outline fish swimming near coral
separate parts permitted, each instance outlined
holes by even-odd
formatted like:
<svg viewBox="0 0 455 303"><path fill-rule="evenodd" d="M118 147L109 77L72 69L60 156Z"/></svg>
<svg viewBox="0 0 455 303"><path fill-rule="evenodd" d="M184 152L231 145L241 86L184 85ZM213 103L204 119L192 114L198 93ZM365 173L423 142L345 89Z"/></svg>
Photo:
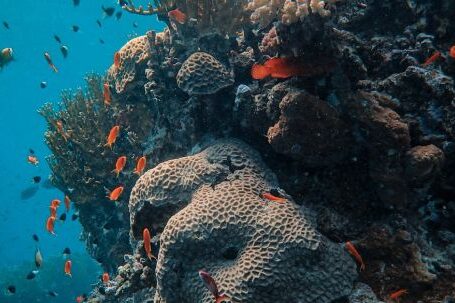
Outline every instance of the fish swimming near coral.
<svg viewBox="0 0 455 303"><path fill-rule="evenodd" d="M127 158L126 156L121 156L116 160L115 169L112 171L115 172L117 177L118 177L121 171L123 171L124 168L126 164Z"/></svg>
<svg viewBox="0 0 455 303"><path fill-rule="evenodd" d="M110 105L112 100L111 97L110 87L108 83L104 83L103 86L103 97L104 105L108 106Z"/></svg>
<svg viewBox="0 0 455 303"><path fill-rule="evenodd" d="M48 291L48 295L52 297L57 297L58 295L58 293L54 291Z"/></svg>
<svg viewBox="0 0 455 303"><path fill-rule="evenodd" d="M143 172L146 166L146 158L147 157L143 156L139 158L137 162L136 167L133 173L134 173L140 176Z"/></svg>
<svg viewBox="0 0 455 303"><path fill-rule="evenodd" d="M62 202L58 199L53 199L50 204L50 206L58 207L61 203Z"/></svg>
<svg viewBox="0 0 455 303"><path fill-rule="evenodd" d="M117 201L123 192L124 188L123 186L119 186L115 188L115 189L111 191L107 197L112 201Z"/></svg>
<svg viewBox="0 0 455 303"><path fill-rule="evenodd" d="M13 53L13 49L11 48L5 48L0 51L0 69L2 68L14 60Z"/></svg>
<svg viewBox="0 0 455 303"><path fill-rule="evenodd" d="M110 280L109 275L106 271L104 274L103 272L102 278L102 282L105 284L107 284L109 281Z"/></svg>
<svg viewBox="0 0 455 303"><path fill-rule="evenodd" d="M55 217L50 216L46 221L46 229L50 234L55 235L56 235L54 229Z"/></svg>
<svg viewBox="0 0 455 303"><path fill-rule="evenodd" d="M60 50L64 58L67 58L69 50L69 49L66 45L62 45L60 48Z"/></svg>
<svg viewBox="0 0 455 303"><path fill-rule="evenodd" d="M438 60L441 56L441 52L439 51L435 51L430 57L426 59L422 65L424 67L426 67L432 64Z"/></svg>
<svg viewBox="0 0 455 303"><path fill-rule="evenodd" d="M66 216L67 217L66 213L64 213L60 215L59 220L63 222L67 221L66 220Z"/></svg>
<svg viewBox="0 0 455 303"><path fill-rule="evenodd" d="M35 264L38 269L42 266L43 260L41 253L39 248L36 248L35 255Z"/></svg>
<svg viewBox="0 0 455 303"><path fill-rule="evenodd" d="M116 141L120 131L120 127L117 125L113 127L112 127L109 133L107 139L107 143L103 146L106 146L110 148L112 148L113 145Z"/></svg>
<svg viewBox="0 0 455 303"><path fill-rule="evenodd" d="M264 192L266 193L262 193L261 196L262 198L267 200L279 203L283 203L286 202L286 199L281 197L276 196L270 193Z"/></svg>
<svg viewBox="0 0 455 303"><path fill-rule="evenodd" d="M64 272L67 276L72 277L72 271L71 273L72 268L72 264L71 260L67 260L64 265Z"/></svg>
<svg viewBox="0 0 455 303"><path fill-rule="evenodd" d="M68 258L71 254L71 252L70 248L66 247L63 251L63 256L64 258Z"/></svg>
<svg viewBox="0 0 455 303"><path fill-rule="evenodd" d="M143 241L144 249L148 258L151 260L151 259L155 259L156 261L156 257L152 254L151 247L151 239L150 230L149 232L148 228L144 228L143 233Z"/></svg>
<svg viewBox="0 0 455 303"><path fill-rule="evenodd" d="M399 290L394 292L389 295L389 298L393 300L397 300L404 295L408 293L409 292L405 289L401 289Z"/></svg>
<svg viewBox="0 0 455 303"><path fill-rule="evenodd" d="M61 39L58 35L54 35L54 39L60 44L62 43Z"/></svg>
<svg viewBox="0 0 455 303"><path fill-rule="evenodd" d="M58 73L58 69L57 68L54 64L50 55L48 52L45 52L44 55L44 57L46 61L51 68L55 73Z"/></svg>
<svg viewBox="0 0 455 303"><path fill-rule="evenodd" d="M106 7L102 6L101 8L105 15L105 16L110 17L114 14L115 10L115 8L113 7Z"/></svg>
<svg viewBox="0 0 455 303"><path fill-rule="evenodd" d="M5 28L6 29L10 29L9 23L5 21L2 22L2 23Z"/></svg>
<svg viewBox="0 0 455 303"><path fill-rule="evenodd" d="M36 184L40 183L41 179L41 177L39 176L35 176L32 178L32 182L35 184Z"/></svg>
<svg viewBox="0 0 455 303"><path fill-rule="evenodd" d="M65 194L64 201L66 212L69 212L71 207L71 202L70 198L66 195Z"/></svg>
<svg viewBox="0 0 455 303"><path fill-rule="evenodd" d="M73 25L72 27L72 31L77 33L80 29L81 28L77 25Z"/></svg>
<svg viewBox="0 0 455 303"><path fill-rule="evenodd" d="M8 285L6 289L8 293L13 294L17 293L16 292L16 287L13 285Z"/></svg>
<svg viewBox="0 0 455 303"><path fill-rule="evenodd" d="M52 205L49 207L50 211L50 216L56 218L57 212L57 207Z"/></svg>
<svg viewBox="0 0 455 303"><path fill-rule="evenodd" d="M26 279L28 280L30 280L34 279L39 272L38 270L34 270L30 272L26 275Z"/></svg>
<svg viewBox="0 0 455 303"><path fill-rule="evenodd" d="M33 233L32 238L35 242L39 242L39 238L35 233L34 235Z"/></svg>
<svg viewBox="0 0 455 303"><path fill-rule="evenodd" d="M115 68L119 68L120 64L120 58L121 60L120 54L119 52L115 52L114 57L114 64Z"/></svg>
<svg viewBox="0 0 455 303"><path fill-rule="evenodd" d="M345 247L347 250L355 259L360 266L360 270L362 271L365 270L365 265L362 258L360 254L357 250L352 242L349 241L345 243Z"/></svg>
<svg viewBox="0 0 455 303"><path fill-rule="evenodd" d="M220 303L226 300L230 299L227 295L220 293L219 292L217 285L215 281L211 276L210 274L203 270L199 270L198 274L207 289L211 292L215 299L215 303Z"/></svg>
<svg viewBox="0 0 455 303"><path fill-rule="evenodd" d="M451 47L449 51L449 56L454 59L455 59L455 45Z"/></svg>
<svg viewBox="0 0 455 303"><path fill-rule="evenodd" d="M251 77L256 80L261 80L269 77L283 79L296 76L303 77L310 77L324 74L332 70L334 66L333 61L322 57L317 64L304 63L300 58L272 58L267 60L264 64L254 64L251 69Z"/></svg>
<svg viewBox="0 0 455 303"><path fill-rule="evenodd" d="M175 21L181 24L185 24L187 19L187 16L182 11L177 8L177 9L172 10L168 12L168 16L170 19Z"/></svg>
<svg viewBox="0 0 455 303"><path fill-rule="evenodd" d="M37 166L39 163L39 161L37 157L33 155L29 155L28 157L27 155L27 162L33 165Z"/></svg>

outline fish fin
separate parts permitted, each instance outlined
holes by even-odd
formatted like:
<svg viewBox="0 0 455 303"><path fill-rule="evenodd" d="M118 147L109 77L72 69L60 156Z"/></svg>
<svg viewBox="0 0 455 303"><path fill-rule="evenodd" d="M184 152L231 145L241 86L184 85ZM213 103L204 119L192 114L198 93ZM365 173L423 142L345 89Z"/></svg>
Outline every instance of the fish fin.
<svg viewBox="0 0 455 303"><path fill-rule="evenodd" d="M216 296L216 300L215 303L221 303L226 300L230 299L230 297L224 294L220 294L217 298Z"/></svg>
<svg viewBox="0 0 455 303"><path fill-rule="evenodd" d="M260 64L254 64L251 69L251 75L253 79L257 80L261 80L269 76L270 76L271 73L270 68Z"/></svg>

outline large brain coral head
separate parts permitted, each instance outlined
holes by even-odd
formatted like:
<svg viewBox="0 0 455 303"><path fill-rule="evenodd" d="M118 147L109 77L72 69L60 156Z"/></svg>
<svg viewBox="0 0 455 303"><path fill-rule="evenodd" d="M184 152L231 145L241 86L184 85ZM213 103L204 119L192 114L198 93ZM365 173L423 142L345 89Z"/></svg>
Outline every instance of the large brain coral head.
<svg viewBox="0 0 455 303"><path fill-rule="evenodd" d="M199 154L166 162L146 173L138 182L130 197L130 213L132 221L132 237L139 238L138 233L134 229L134 224L142 224L141 228L160 222L159 212L173 209L174 213L166 213L167 221L160 237L160 248L156 270L157 286L155 302L178 303L213 303L213 297L198 276L198 270L205 269L214 278L221 292L226 293L235 302L274 302L312 302L327 303L350 293L356 274L355 264L341 246L331 242L317 232L303 210L289 198L282 204L262 199L261 194L278 186L275 176L264 164L258 154L243 142L228 140L217 142ZM149 219L139 213L146 209Z"/></svg>

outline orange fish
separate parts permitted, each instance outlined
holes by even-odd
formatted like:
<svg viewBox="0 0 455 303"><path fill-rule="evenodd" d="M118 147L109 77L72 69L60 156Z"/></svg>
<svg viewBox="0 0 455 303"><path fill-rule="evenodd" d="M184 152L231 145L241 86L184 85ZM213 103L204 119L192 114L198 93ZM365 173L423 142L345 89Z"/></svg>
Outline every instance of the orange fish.
<svg viewBox="0 0 455 303"><path fill-rule="evenodd" d="M187 16L182 11L178 9L175 9L168 12L168 17L171 19L176 21L181 24L185 24L187 19Z"/></svg>
<svg viewBox="0 0 455 303"><path fill-rule="evenodd" d="M119 52L115 52L114 57L114 66L117 68L119 68L120 64L120 58L121 60Z"/></svg>
<svg viewBox="0 0 455 303"><path fill-rule="evenodd" d="M421 65L425 67L432 64L433 63L441 57L441 52L437 51L435 51L430 57L426 59L424 63Z"/></svg>
<svg viewBox="0 0 455 303"><path fill-rule="evenodd" d="M72 276L71 272L72 264L71 260L67 260L65 263L64 268L64 273L70 277L72 277Z"/></svg>
<svg viewBox="0 0 455 303"><path fill-rule="evenodd" d="M109 279L109 275L106 271L105 273L103 273L102 277L102 281L105 285L106 284L108 283L110 278Z"/></svg>
<svg viewBox="0 0 455 303"><path fill-rule="evenodd" d="M345 246L348 252L355 258L357 262L360 266L360 271L366 270L365 269L365 265L361 256L355 247L352 242L348 241L349 242L346 242Z"/></svg>
<svg viewBox="0 0 455 303"><path fill-rule="evenodd" d="M145 250L147 257L151 260L152 258L156 260L156 259L155 255L154 257L151 251L151 236L149 231L148 228L144 228L143 233L144 250Z"/></svg>
<svg viewBox="0 0 455 303"><path fill-rule="evenodd" d="M107 107L108 106L110 105L112 100L111 98L110 87L108 83L104 83L103 86L103 95L104 103Z"/></svg>
<svg viewBox="0 0 455 303"><path fill-rule="evenodd" d="M124 168L126 164L127 158L126 156L122 156L118 158L115 165L115 169L112 171L116 173L116 174L118 178L119 174Z"/></svg>
<svg viewBox="0 0 455 303"><path fill-rule="evenodd" d="M84 297L80 295L81 296L76 297L76 301L77 303L81 303L85 300Z"/></svg>
<svg viewBox="0 0 455 303"><path fill-rule="evenodd" d="M115 143L119 133L120 129L120 128L117 124L116 126L112 127L107 138L107 143L104 145L112 148L112 145Z"/></svg>
<svg viewBox="0 0 455 303"><path fill-rule="evenodd" d="M402 296L408 293L409 292L405 289L401 289L399 290L394 292L389 295L390 299L395 300L396 300Z"/></svg>
<svg viewBox="0 0 455 303"><path fill-rule="evenodd" d="M69 197L66 195L65 194L64 200L66 211L67 212L71 211L70 210L70 205L71 201Z"/></svg>
<svg viewBox="0 0 455 303"><path fill-rule="evenodd" d="M146 164L146 158L147 157L143 156L142 157L138 159L134 173L140 176L145 168Z"/></svg>
<svg viewBox="0 0 455 303"><path fill-rule="evenodd" d="M55 206L51 206L49 207L50 209L50 216L54 218L56 218L57 212L57 207Z"/></svg>
<svg viewBox="0 0 455 303"><path fill-rule="evenodd" d="M253 79L260 80L265 78L269 76L273 78L279 78L283 79L295 76L304 76L305 74L304 70L301 64L294 58L271 58L266 61L263 65L258 64L254 64L251 71L251 75Z"/></svg>
<svg viewBox="0 0 455 303"><path fill-rule="evenodd" d="M263 199L267 199L267 200L279 203L283 203L287 200L284 198L275 196L270 193L262 193L261 196Z"/></svg>
<svg viewBox="0 0 455 303"><path fill-rule="evenodd" d="M203 270L199 270L199 276L208 290L211 292L215 299L215 303L220 303L230 299L227 295L224 294L219 292L218 287L215 281L209 273Z"/></svg>
<svg viewBox="0 0 455 303"><path fill-rule="evenodd" d="M52 68L55 73L58 73L58 69L56 67L53 63L51 57L49 53L45 52L44 55L45 59L50 67Z"/></svg>
<svg viewBox="0 0 455 303"><path fill-rule="evenodd" d="M455 45L451 47L449 51L449 56L454 59L455 59Z"/></svg>
<svg viewBox="0 0 455 303"><path fill-rule="evenodd" d="M50 216L47 220L46 223L46 229L50 234L55 235L56 235L54 231L54 227L55 217Z"/></svg>
<svg viewBox="0 0 455 303"><path fill-rule="evenodd" d="M122 186L118 186L118 187L111 191L109 195L107 197L112 201L117 201L122 193L123 193L124 187Z"/></svg>
<svg viewBox="0 0 455 303"><path fill-rule="evenodd" d="M51 206L58 207L60 205L61 201L59 199L55 199L51 201Z"/></svg>
<svg viewBox="0 0 455 303"><path fill-rule="evenodd" d="M56 126L58 133L60 133L64 139L66 142L68 138L68 137L67 133L64 130L63 126L63 122L61 120L57 120L59 121L56 121Z"/></svg>
<svg viewBox="0 0 455 303"><path fill-rule="evenodd" d="M28 163L29 163L36 166L37 165L39 164L38 158L37 157L33 155L29 155L27 158Z"/></svg>

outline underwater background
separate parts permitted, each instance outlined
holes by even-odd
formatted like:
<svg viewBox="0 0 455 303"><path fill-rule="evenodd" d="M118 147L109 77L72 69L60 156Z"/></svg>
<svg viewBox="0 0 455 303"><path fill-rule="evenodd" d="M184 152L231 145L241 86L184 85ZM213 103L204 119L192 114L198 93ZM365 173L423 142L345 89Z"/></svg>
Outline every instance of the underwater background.
<svg viewBox="0 0 455 303"><path fill-rule="evenodd" d="M177 303L455 303L455 0L90 0L0 1L0 181L0 302Z"/></svg>
<svg viewBox="0 0 455 303"><path fill-rule="evenodd" d="M115 16L107 17L101 8L114 6L120 11L115 0L83 1L76 7L71 0L21 1L0 0L0 21L8 23L10 29L0 26L0 48L12 47L14 51L14 61L10 67L0 71L0 97L2 104L0 112L0 126L3 131L0 147L0 176L3 181L0 185L0 235L0 283L1 287L0 302L72 302L76 296L89 291L92 283L99 281L102 270L86 252L84 245L79 239L81 227L77 220L72 221L70 217L74 210L69 213L67 220L56 224L57 236L52 236L45 231L45 222L49 212L49 203L53 198L63 200L64 194L47 181L50 171L45 159L50 153L43 140L45 121L36 111L46 102L59 102L62 90L75 89L84 84L84 77L91 72L103 73L112 62L115 51L130 39L152 27L158 29L164 27L154 18L143 18L123 13L120 19ZM26 274L34 268L35 241L31 238L33 234L39 235L39 246L44 258L44 263L40 274L33 281L25 280ZM73 270L74 279L62 279L63 261L62 254L64 247L69 247L78 260ZM43 58L43 52L49 52L59 71L58 75L50 69ZM34 150L40 162L36 167L26 161L30 149ZM55 40L55 34L69 50L66 60L60 52L61 45ZM10 284L17 285L17 294L12 296L2 291ZM53 290L59 293L59 297L52 298L47 295L47 290ZM34 184L32 179L35 175L43 178L39 184ZM77 33L72 30L73 24L81 27ZM47 87L42 89L39 84L47 81ZM98 19L101 23L101 27L96 23Z"/></svg>

